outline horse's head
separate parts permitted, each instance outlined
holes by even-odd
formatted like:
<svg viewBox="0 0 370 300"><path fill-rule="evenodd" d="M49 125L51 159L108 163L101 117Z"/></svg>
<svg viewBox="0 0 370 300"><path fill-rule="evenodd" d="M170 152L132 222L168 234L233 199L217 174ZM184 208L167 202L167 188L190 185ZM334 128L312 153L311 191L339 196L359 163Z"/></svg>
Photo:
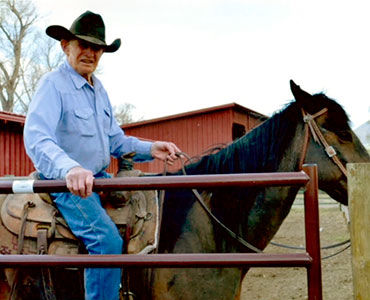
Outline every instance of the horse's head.
<svg viewBox="0 0 370 300"><path fill-rule="evenodd" d="M319 188L341 203L346 205L348 204L346 171L341 169L341 163L345 167L347 163L353 163L370 162L370 156L358 138L349 126L349 120L346 113L339 104L322 93L318 94L312 95L304 91L292 81L290 83L292 92L296 100L296 104L301 111L302 117L302 122L306 122L310 137L307 144L307 152L305 156L305 163L315 163L318 165L319 179ZM313 127L317 125L316 131ZM329 146L333 147L326 150ZM320 138L320 131L322 135ZM314 136L316 136L316 142Z"/></svg>

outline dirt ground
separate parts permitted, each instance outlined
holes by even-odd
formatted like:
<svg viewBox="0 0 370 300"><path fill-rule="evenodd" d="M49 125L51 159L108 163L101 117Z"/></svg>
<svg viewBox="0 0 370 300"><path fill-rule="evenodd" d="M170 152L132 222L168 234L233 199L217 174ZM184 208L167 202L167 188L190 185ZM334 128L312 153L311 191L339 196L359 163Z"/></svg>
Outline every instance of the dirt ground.
<svg viewBox="0 0 370 300"><path fill-rule="evenodd" d="M308 299L307 294L307 280L305 268L253 268L247 274L246 278L243 283L242 300L277 300ZM353 300L353 295L351 257L351 252L350 248L338 255L322 261L322 273L323 295L323 300ZM331 245L345 240L349 238L349 233L346 219L343 214L338 205L334 206L320 206L320 216L321 246ZM291 211L273 240L278 243L299 246L304 246L304 224L303 207L293 207ZM300 250L294 250L284 249L271 245L266 248L265 252L270 253L287 253L296 252ZM327 250L322 250L321 255L323 257L334 253L343 247Z"/></svg>

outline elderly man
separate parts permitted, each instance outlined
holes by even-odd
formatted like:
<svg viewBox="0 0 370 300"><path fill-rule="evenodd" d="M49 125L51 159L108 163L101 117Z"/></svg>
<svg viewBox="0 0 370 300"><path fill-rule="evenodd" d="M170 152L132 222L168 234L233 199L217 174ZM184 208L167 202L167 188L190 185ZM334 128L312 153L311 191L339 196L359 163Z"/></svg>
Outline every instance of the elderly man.
<svg viewBox="0 0 370 300"><path fill-rule="evenodd" d="M24 139L27 152L41 176L46 179L65 179L70 193L55 194L55 204L76 236L82 240L89 254L121 254L123 242L115 225L101 206L99 195L92 192L93 178L110 177L105 171L110 162L110 155L118 157L128 152L136 152L135 161L147 161L155 158L172 163L176 158L176 152L180 151L175 144L168 142L145 142L133 137L126 136L115 120L108 96L102 84L93 73L97 67L101 56L106 52L115 52L122 44L118 38L109 46L105 41L105 25L100 15L87 11L75 20L69 30L59 25L50 26L45 30L49 36L61 42L61 46L66 56L66 61L56 70L45 75L42 79L30 105L24 129ZM89 268L85 270L85 298L90 300L95 299L119 299L120 269Z"/></svg>

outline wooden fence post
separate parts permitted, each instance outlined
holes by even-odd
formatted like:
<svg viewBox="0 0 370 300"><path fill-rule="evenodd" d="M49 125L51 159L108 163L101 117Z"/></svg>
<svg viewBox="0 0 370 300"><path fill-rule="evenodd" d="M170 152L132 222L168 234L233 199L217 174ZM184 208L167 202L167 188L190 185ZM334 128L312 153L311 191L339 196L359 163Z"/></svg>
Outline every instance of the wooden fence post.
<svg viewBox="0 0 370 300"><path fill-rule="evenodd" d="M349 200L350 222L350 228L352 251L352 267L353 273L354 299L361 300L369 299L370 295L370 163L354 163L347 165L348 175L348 188Z"/></svg>

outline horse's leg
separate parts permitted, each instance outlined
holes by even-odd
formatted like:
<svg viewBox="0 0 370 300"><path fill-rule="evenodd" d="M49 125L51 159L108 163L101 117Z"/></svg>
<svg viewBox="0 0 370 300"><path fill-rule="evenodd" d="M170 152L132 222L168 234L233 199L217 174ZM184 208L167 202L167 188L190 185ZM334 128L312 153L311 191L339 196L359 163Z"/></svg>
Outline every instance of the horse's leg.
<svg viewBox="0 0 370 300"><path fill-rule="evenodd" d="M242 287L241 288L241 283L242 283L241 281L238 293L234 299L235 300L240 300Z"/></svg>
<svg viewBox="0 0 370 300"><path fill-rule="evenodd" d="M234 300L240 300L241 298L242 287L244 278L245 278L247 271L248 273L248 268L244 269L242 269L242 274L240 280L238 293L235 298Z"/></svg>
<svg viewBox="0 0 370 300"><path fill-rule="evenodd" d="M10 299L13 300L36 299L43 299L42 284L40 274L40 269L28 269L20 268L18 269L7 269L6 272L8 282L11 289L10 292Z"/></svg>
<svg viewBox="0 0 370 300"><path fill-rule="evenodd" d="M238 294L235 299L235 300L239 300L241 299L241 295L243 283L244 280L248 271L249 271L249 268L244 268L243 267L241 276L240 281Z"/></svg>
<svg viewBox="0 0 370 300"><path fill-rule="evenodd" d="M0 278L0 300L7 300L9 299L10 287L8 283L5 270L1 271Z"/></svg>

